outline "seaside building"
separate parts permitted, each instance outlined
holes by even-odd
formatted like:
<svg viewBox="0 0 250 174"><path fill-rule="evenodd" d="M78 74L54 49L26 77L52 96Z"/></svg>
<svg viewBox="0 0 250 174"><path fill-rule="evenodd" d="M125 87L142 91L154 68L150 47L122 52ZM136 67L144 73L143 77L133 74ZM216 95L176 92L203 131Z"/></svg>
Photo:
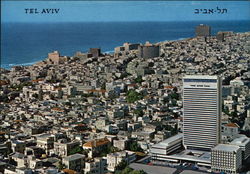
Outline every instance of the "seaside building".
<svg viewBox="0 0 250 174"><path fill-rule="evenodd" d="M133 50L137 50L140 45L141 44L135 43L136 44L128 43L129 42L125 43L124 42L123 46L126 52Z"/></svg>
<svg viewBox="0 0 250 174"><path fill-rule="evenodd" d="M220 144L213 148L212 147L211 158L211 168L212 172L219 172L234 173L237 174L242 164L242 155L240 147L232 145L224 144Z"/></svg>
<svg viewBox="0 0 250 174"><path fill-rule="evenodd" d="M195 32L197 37L198 36L202 36L206 37L211 35L211 27L207 25L201 24L197 26Z"/></svg>
<svg viewBox="0 0 250 174"><path fill-rule="evenodd" d="M125 51L125 47L123 46L118 46L120 47L115 47L114 51L115 53L119 53Z"/></svg>
<svg viewBox="0 0 250 174"><path fill-rule="evenodd" d="M129 53L129 52L134 50L138 50L138 47L141 45L137 43L132 43L126 42L122 45L124 46L115 47L114 52L115 50L115 54L125 53Z"/></svg>
<svg viewBox="0 0 250 174"><path fill-rule="evenodd" d="M225 37L225 33L223 32L218 32L216 36L217 40L220 41L224 41Z"/></svg>
<svg viewBox="0 0 250 174"><path fill-rule="evenodd" d="M57 65L65 62L69 59L68 58L67 56L61 56L59 52L57 51L55 51L51 53L48 53L48 60L49 62Z"/></svg>
<svg viewBox="0 0 250 174"><path fill-rule="evenodd" d="M141 58L150 58L159 57L160 53L160 47L158 45L154 45L148 42L146 42L145 45L140 45L138 48L138 57Z"/></svg>
<svg viewBox="0 0 250 174"><path fill-rule="evenodd" d="M60 62L60 55L58 51L55 51L51 53L48 53L48 59L50 60L55 64L59 64Z"/></svg>
<svg viewBox="0 0 250 174"><path fill-rule="evenodd" d="M196 76L185 76L183 79L183 105L184 109L183 116L184 114L183 127L183 131L184 135L183 140L184 147L187 149L208 150L208 151L215 146L220 143L221 131L221 95L221 81L220 77L216 76L194 75Z"/></svg>
<svg viewBox="0 0 250 174"><path fill-rule="evenodd" d="M99 57L101 54L101 49L99 48L91 48L89 49L90 55L91 53L93 57Z"/></svg>

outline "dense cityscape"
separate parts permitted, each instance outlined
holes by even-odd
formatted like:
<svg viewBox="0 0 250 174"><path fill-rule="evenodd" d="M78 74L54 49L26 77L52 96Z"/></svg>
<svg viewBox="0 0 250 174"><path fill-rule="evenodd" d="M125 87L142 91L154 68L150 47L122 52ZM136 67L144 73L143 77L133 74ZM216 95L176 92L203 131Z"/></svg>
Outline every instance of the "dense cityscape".
<svg viewBox="0 0 250 174"><path fill-rule="evenodd" d="M31 66L14 66L9 70L1 68L0 91L0 173L11 174L38 174L42 173L53 174L104 174L108 173L123 174L155 174L172 173L176 174L207 173L247 173L250 169L250 90L250 33L236 33L232 31L220 31L215 35L211 35L211 27L206 25L199 25L194 30L194 37L180 40L155 43L126 43L115 48L113 53L102 53L101 48L90 48L88 53L77 52L71 57L60 55L60 50L49 53L47 58Z"/></svg>

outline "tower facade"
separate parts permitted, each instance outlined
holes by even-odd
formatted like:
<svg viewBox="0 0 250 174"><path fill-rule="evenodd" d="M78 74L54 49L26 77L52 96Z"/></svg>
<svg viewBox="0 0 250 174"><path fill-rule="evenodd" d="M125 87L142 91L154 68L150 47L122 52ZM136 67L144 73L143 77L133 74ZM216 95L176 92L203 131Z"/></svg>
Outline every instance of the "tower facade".
<svg viewBox="0 0 250 174"><path fill-rule="evenodd" d="M221 132L221 78L217 76L194 75L192 76L185 76L183 79L183 134L183 144L186 149L191 149L210 150L220 142Z"/></svg>

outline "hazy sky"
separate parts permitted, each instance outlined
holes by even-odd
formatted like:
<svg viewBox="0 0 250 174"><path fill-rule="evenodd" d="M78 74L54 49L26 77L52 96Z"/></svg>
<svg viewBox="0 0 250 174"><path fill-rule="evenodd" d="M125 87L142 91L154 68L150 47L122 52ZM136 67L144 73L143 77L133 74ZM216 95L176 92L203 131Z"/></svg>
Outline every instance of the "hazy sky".
<svg viewBox="0 0 250 174"><path fill-rule="evenodd" d="M91 1L24 1L20 2L16 1L1 1L1 13L2 22L70 22L93 21L166 21L200 20L250 20L250 1L209 1L202 2L200 1L155 1L151 2L147 1ZM60 9L58 14L25 14L25 8L37 8L41 12L43 8L51 8ZM227 9L227 14L221 14L217 13L211 14L194 14L195 9L215 9L218 7L221 9Z"/></svg>

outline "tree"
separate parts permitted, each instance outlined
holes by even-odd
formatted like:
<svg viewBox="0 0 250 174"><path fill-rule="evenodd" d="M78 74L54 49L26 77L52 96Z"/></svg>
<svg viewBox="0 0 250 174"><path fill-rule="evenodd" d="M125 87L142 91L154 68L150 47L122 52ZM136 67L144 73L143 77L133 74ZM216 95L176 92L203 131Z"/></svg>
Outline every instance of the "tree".
<svg viewBox="0 0 250 174"><path fill-rule="evenodd" d="M135 80L134 78L134 82L137 83L142 83L143 81L142 76L138 76Z"/></svg>
<svg viewBox="0 0 250 174"><path fill-rule="evenodd" d="M1 95L0 96L0 102L2 102L6 103L10 101L7 95L5 94Z"/></svg>
<svg viewBox="0 0 250 174"><path fill-rule="evenodd" d="M112 153L120 151L119 148L112 146L109 148L109 152Z"/></svg>
<svg viewBox="0 0 250 174"><path fill-rule="evenodd" d="M129 90L127 93L127 97L126 98L127 102L131 103L135 103L134 102L143 98L143 96L139 93L134 90Z"/></svg>
<svg viewBox="0 0 250 174"><path fill-rule="evenodd" d="M137 152L143 152L143 150L140 146L136 141L135 141L131 143L129 147L129 150Z"/></svg>
<svg viewBox="0 0 250 174"><path fill-rule="evenodd" d="M60 172L62 170L66 167L64 166L66 165L62 164L62 160L61 159L58 163L58 168Z"/></svg>
<svg viewBox="0 0 250 174"><path fill-rule="evenodd" d="M144 113L142 109L136 109L136 111L135 109L133 113L140 117L141 117L145 114Z"/></svg>
<svg viewBox="0 0 250 174"><path fill-rule="evenodd" d="M178 99L180 98L178 93L174 92L175 93L171 93L170 96L172 99L180 100Z"/></svg>
<svg viewBox="0 0 250 174"><path fill-rule="evenodd" d="M74 147L74 148L70 150L68 155L72 155L78 153L83 153L83 148L81 146L78 146Z"/></svg>
<svg viewBox="0 0 250 174"><path fill-rule="evenodd" d="M132 168L128 167L125 168L125 169L121 171L121 174L128 174L132 172L134 170Z"/></svg>
<svg viewBox="0 0 250 174"><path fill-rule="evenodd" d="M142 170L135 170L127 166L126 168L125 168L121 171L119 171L119 170L114 173L116 174L148 174Z"/></svg>
<svg viewBox="0 0 250 174"><path fill-rule="evenodd" d="M101 86L102 91L103 90L106 90L106 83L103 83Z"/></svg>
<svg viewBox="0 0 250 174"><path fill-rule="evenodd" d="M38 99L38 95L39 94L36 93L32 94L32 97L36 98L37 99Z"/></svg>
<svg viewBox="0 0 250 174"><path fill-rule="evenodd" d="M147 174L145 171L141 170L133 170L133 171L129 173L131 174Z"/></svg>
<svg viewBox="0 0 250 174"><path fill-rule="evenodd" d="M124 170L128 164L127 163L125 160L123 160L116 166L115 170Z"/></svg>

